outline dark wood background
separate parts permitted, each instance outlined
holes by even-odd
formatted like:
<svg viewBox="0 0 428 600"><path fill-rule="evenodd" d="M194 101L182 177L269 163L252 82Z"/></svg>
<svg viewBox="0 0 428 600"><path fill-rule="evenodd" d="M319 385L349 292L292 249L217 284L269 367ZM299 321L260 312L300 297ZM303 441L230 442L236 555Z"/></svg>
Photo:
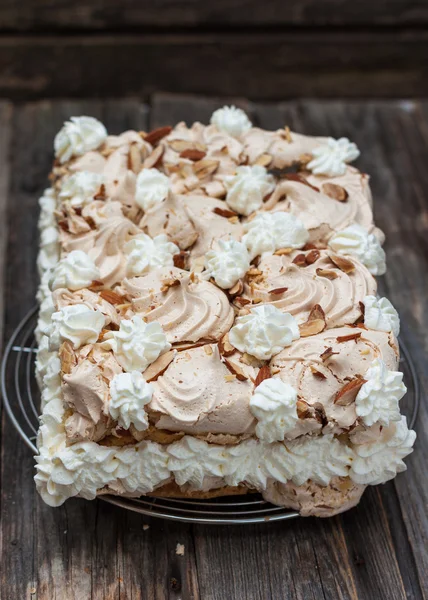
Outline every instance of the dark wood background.
<svg viewBox="0 0 428 600"><path fill-rule="evenodd" d="M145 518L98 501L71 500L58 510L47 507L39 498L33 485L34 463L30 453L3 414L1 449L1 599L6 600L391 600L428 599L428 479L428 413L426 399L428 385L428 101L389 101L294 101L271 104L241 101L255 123L269 129L287 124L296 130L317 135L348 135L363 150L358 166L371 174L377 224L385 230L389 269L380 286L399 310L404 324L403 338L410 347L421 378L423 400L416 428L419 435L414 453L407 460L408 469L393 482L367 490L358 508L329 520L304 519L256 526L219 527L180 525ZM130 127L145 129L185 119L207 121L213 109L221 103L218 99L154 94L148 105L135 100L73 101L46 101L20 104L0 103L0 303L4 301L4 339L8 338L21 317L33 305L37 281L35 262L38 243L36 224L38 214L37 197L45 186L52 159L52 139L64 120L72 114L89 114L102 119L113 134ZM93 28L97 21L91 12L81 19ZM8 12L10 26L18 22L12 7ZM177 542L185 546L184 557L176 554ZM37 14L42 23L50 17L43 9ZM64 11L72 12L72 5L64 2Z"/></svg>
<svg viewBox="0 0 428 600"><path fill-rule="evenodd" d="M23 100L51 97L116 97L133 96L146 101L156 92L239 95L260 101L303 97L395 97L428 95L428 2L424 0L57 0L0 0L0 96Z"/></svg>

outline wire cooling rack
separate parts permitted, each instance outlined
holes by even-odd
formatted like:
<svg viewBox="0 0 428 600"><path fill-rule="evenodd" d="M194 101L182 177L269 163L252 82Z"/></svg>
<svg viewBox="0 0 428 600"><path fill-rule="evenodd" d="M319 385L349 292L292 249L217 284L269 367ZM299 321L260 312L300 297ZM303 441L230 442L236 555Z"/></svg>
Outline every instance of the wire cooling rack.
<svg viewBox="0 0 428 600"><path fill-rule="evenodd" d="M107 495L99 496L102 500L134 512L175 521L210 524L247 524L291 519L300 516L297 512L273 505L267 502L258 494L224 497L208 500L160 498L143 497L139 498L126 498ZM36 325L38 307L34 307L23 319L15 330L6 347L1 366L1 390L4 407L12 423L28 447L37 455L36 439L40 401L40 396L34 373L34 366L36 347L34 332ZM408 419L409 426L413 426L416 419L420 398L419 381L409 352L404 344L400 341L401 355L400 369L404 372L404 379L408 392L401 402L401 409Z"/></svg>

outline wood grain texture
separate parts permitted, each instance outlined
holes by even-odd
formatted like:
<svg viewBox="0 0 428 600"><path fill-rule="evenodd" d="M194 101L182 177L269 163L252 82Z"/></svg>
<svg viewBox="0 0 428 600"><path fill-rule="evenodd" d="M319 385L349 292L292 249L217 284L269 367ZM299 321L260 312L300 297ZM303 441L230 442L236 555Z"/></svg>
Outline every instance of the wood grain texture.
<svg viewBox="0 0 428 600"><path fill-rule="evenodd" d="M77 3L70 0L22 0L19 4L14 0L3 0L0 9L0 25L2 29L25 31L86 28L95 30L110 29L134 29L138 27L170 27L233 26L240 28L248 26L315 25L401 25L426 23L428 19L428 6L423 0L387 0L350 2L346 0L275 0L263 3L258 0L218 0L214 2L202 2L195 0L123 0L119 3L114 0L82 0Z"/></svg>
<svg viewBox="0 0 428 600"><path fill-rule="evenodd" d="M4 283L6 259L7 219L6 215L7 211L7 202L9 187L9 180L10 166L9 162L10 156L10 123L12 115L12 106L5 102L1 102L0 105L0 355L2 350L3 328L3 322L4 300L2 292L4 288Z"/></svg>
<svg viewBox="0 0 428 600"><path fill-rule="evenodd" d="M296 30L265 32L261 30L237 33L131 34L22 36L4 35L0 37L0 95L20 100L54 97L78 97L84 94L90 97L122 97L126 95L146 99L154 92L194 93L214 95L244 95L254 100L275 100L305 96L330 97L396 97L404 92L407 96L428 94L428 32L422 28L412 31L389 30L373 31L300 31Z"/></svg>
<svg viewBox="0 0 428 600"><path fill-rule="evenodd" d="M33 460L6 420L2 427L1 517L2 560L0 597L5 599L46 600L311 600L328 599L359 600L420 600L428 598L427 516L428 488L425 470L428 458L428 410L423 401L417 425L418 437L415 453L407 459L408 470L391 483L367 490L358 508L328 520L305 519L250 527L218 527L178 525L152 520L149 529L143 529L146 519L99 501L70 500L58 510L47 507L33 490ZM422 381L424 401L428 390L428 231L428 103L404 102L285 102L278 104L258 104L230 98L249 112L254 123L272 129L287 124L296 129L314 135L347 135L361 147L362 155L357 166L371 174L377 223L386 231L389 269L381 288L401 312L405 327L403 335L414 356ZM6 337L10 334L19 319L33 303L37 280L34 270L37 241L36 224L38 209L36 200L45 185L52 155L52 138L64 119L73 114L90 114L101 118L114 134L129 127L145 129L182 120L206 120L224 100L165 95L154 96L150 112L136 101L44 102L15 107L12 128L12 179L8 202L9 229L6 282ZM185 546L185 556L176 555L177 542Z"/></svg>

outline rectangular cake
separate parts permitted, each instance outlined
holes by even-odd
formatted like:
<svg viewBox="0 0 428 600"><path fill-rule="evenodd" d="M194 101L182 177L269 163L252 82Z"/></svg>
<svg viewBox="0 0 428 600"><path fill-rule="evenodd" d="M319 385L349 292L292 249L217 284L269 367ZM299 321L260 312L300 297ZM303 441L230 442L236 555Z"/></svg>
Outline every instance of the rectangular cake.
<svg viewBox="0 0 428 600"><path fill-rule="evenodd" d="M51 185L40 200L39 313L36 373L42 394L36 484L44 502L57 507L73 495L93 500L100 493L127 496L157 495L200 498L257 492L272 503L298 510L302 515L330 516L356 505L366 487L386 482L405 469L404 459L412 450L415 436L400 413L399 401L406 392L398 366L399 316L388 299L378 297L375 277L385 273L384 235L374 226L368 176L348 164L359 157L357 146L348 140L303 136L285 128L269 132L253 126L245 112L232 106L214 111L209 125L181 123L147 132L127 131L115 137L94 117L72 117L56 135Z"/></svg>

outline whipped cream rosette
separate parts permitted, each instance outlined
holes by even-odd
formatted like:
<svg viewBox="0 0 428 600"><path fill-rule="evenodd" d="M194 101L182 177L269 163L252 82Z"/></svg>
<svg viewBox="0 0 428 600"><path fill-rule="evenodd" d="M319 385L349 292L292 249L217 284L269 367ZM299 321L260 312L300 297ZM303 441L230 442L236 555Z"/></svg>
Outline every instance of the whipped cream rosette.
<svg viewBox="0 0 428 600"><path fill-rule="evenodd" d="M149 494L204 497L259 491L267 501L299 510L302 515L330 516L357 504L366 486L385 482L406 468L403 460L412 450L415 437L400 412L400 401L406 390L398 365L399 316L388 298L378 298L375 276L386 272L382 232L374 226L368 177L350 164L360 153L351 140L304 136L285 128L269 132L253 126L245 112L232 106L215 110L209 125L184 123L147 133L128 131L113 137L94 117L72 117L56 135L52 186L40 198L39 313L36 375L43 394L35 482L45 502L57 507L74 495L89 499L105 493L134 497Z"/></svg>

